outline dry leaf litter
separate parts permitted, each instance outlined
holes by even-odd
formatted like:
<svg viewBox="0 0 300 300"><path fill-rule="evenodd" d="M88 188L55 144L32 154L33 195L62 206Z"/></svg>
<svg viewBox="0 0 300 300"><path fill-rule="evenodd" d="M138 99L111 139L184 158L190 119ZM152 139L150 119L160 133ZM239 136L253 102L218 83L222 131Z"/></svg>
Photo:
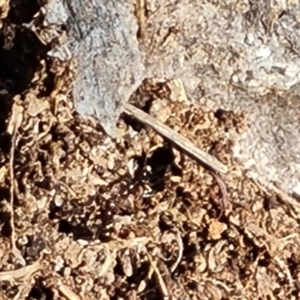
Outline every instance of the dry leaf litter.
<svg viewBox="0 0 300 300"><path fill-rule="evenodd" d="M11 1L10 5L1 1L0 95L2 106L0 122L1 232L0 237L1 299L223 299L298 299L300 267L299 204L262 187L252 179L248 178L237 162L233 159L231 134L241 135L248 130L247 117L244 113L219 109L207 110L188 102L178 87L178 81L145 80L129 101L190 139L200 148L214 156L229 167L230 176L223 177L212 173L174 147L153 131L127 115L122 115L117 124L118 137L114 140L105 134L96 119L84 119L74 110L72 95L75 69L73 62L50 59L46 54L53 46L44 42L40 35L51 35L40 23L41 4L34 1ZM31 3L31 9L26 9L23 3ZM31 28L31 22L35 22L35 33Z"/></svg>

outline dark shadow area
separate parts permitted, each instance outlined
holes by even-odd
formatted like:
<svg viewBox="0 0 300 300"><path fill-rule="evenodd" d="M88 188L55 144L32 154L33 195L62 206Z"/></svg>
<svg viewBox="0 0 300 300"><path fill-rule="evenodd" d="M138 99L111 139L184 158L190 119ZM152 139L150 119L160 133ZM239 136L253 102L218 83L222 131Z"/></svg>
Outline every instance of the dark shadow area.
<svg viewBox="0 0 300 300"><path fill-rule="evenodd" d="M0 108L0 148L3 152L7 152L10 147L10 137L5 133L7 124L7 120L11 112L13 97L23 92L29 86L32 79L40 64L41 59L46 57L47 48L30 29L23 26L16 26L12 24L10 18L15 19L10 15L5 19L3 21L3 25L0 31ZM11 5L13 5L16 1L12 1ZM14 14L10 10L10 14ZM31 1L23 1L26 2L33 2ZM17 10L12 9L16 12Z"/></svg>
<svg viewBox="0 0 300 300"><path fill-rule="evenodd" d="M10 8L9 12L8 17L12 23L19 25L23 24L24 23L30 23L32 20L34 16L39 10L41 6L42 5L46 4L47 0L11 0L10 3Z"/></svg>
<svg viewBox="0 0 300 300"><path fill-rule="evenodd" d="M164 146L166 147L160 147L156 149L146 161L146 165L150 166L151 170L150 174L148 171L147 177L149 182L151 186L154 191L163 191L165 187L165 184L164 177L166 173L171 167L174 163L174 161L175 157L171 147Z"/></svg>
<svg viewBox="0 0 300 300"><path fill-rule="evenodd" d="M39 279L35 284L29 293L29 294L26 298L26 300L53 300L54 298L54 292L49 288L44 285L41 279Z"/></svg>
<svg viewBox="0 0 300 300"><path fill-rule="evenodd" d="M59 225L58 232L68 234L73 234L74 241L75 240L81 239L86 240L90 240L92 239L94 234L93 233L87 226L79 224L73 224L70 222L66 220L60 220Z"/></svg>
<svg viewBox="0 0 300 300"><path fill-rule="evenodd" d="M7 238L11 236L12 229L11 227L10 220L11 222L11 217L9 212L2 212L1 210L0 215L0 221L1 235L2 235Z"/></svg>

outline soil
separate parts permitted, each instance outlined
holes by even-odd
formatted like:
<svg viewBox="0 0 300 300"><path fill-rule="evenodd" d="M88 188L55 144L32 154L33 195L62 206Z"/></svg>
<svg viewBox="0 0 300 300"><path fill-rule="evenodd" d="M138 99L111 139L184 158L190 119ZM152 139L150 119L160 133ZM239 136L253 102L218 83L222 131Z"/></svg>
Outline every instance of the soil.
<svg viewBox="0 0 300 300"><path fill-rule="evenodd" d="M233 159L229 132L240 134L246 130L246 115L219 109L212 111L190 104L176 94L176 83L146 80L129 101L193 141L198 147L216 157L230 168L230 172L225 176L214 174L181 152L149 128L125 115L118 120L119 136L115 141L105 135L96 119L82 119L74 109L72 99L72 83L74 79L74 67L71 61L62 62L48 57L47 52L53 45L45 43L28 25L34 18L38 29L40 5L38 1L11 0L9 4L0 0L1 25L0 46L0 246L0 273L1 299L51 300L56 299L232 299L300 299L300 254L300 205L271 190L267 190L245 176L243 170Z"/></svg>

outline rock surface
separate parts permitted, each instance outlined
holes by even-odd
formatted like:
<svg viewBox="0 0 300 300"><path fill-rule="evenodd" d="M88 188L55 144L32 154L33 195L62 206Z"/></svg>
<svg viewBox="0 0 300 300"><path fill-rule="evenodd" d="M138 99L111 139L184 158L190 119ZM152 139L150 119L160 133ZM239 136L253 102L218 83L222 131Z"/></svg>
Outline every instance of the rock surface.
<svg viewBox="0 0 300 300"><path fill-rule="evenodd" d="M65 2L71 50L78 59L78 75L74 91L75 104L80 114L95 114L109 135L114 135L116 121L124 103L145 78L180 78L184 82L188 96L192 101L210 109L222 108L226 110L243 111L248 114L249 130L242 136L233 136L235 143L234 151L236 157L254 177L265 181L279 183L287 192L296 192L300 187L300 101L297 85L299 81L300 64L299 51L299 30L300 8L298 1L240 1L234 0L197 2L173 0L166 2L160 0L138 1L138 5L131 0L123 1L112 1L108 0L83 2L78 0Z"/></svg>

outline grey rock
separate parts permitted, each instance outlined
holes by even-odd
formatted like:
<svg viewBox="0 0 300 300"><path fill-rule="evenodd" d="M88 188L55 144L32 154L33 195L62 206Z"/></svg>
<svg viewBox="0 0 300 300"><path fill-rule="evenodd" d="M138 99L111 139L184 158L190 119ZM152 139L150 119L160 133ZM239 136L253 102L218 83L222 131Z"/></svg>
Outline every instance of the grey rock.
<svg viewBox="0 0 300 300"><path fill-rule="evenodd" d="M242 136L231 136L235 141L234 153L236 157L253 176L272 182L277 182L288 192L300 190L300 93L297 87L300 80L300 1L292 0L269 1L265 0L248 1L244 0L209 1L173 0L168 1L156 0L146 0L147 14L142 39L138 42L136 38L137 20L133 12L135 1L129 0L75 0L62 2L68 14L67 23L70 27L70 50L78 60L79 72L74 91L75 105L80 113L95 114L109 134L113 135L116 121L123 105L145 77L181 78L186 88L189 98L195 103L214 109L221 108L248 112L250 130Z"/></svg>

